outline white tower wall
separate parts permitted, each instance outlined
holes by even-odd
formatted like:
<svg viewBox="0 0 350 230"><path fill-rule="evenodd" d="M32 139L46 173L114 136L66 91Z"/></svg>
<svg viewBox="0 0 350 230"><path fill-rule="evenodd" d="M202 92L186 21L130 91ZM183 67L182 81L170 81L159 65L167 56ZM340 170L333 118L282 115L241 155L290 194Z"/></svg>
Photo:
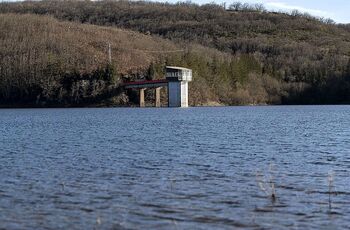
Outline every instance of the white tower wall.
<svg viewBox="0 0 350 230"><path fill-rule="evenodd" d="M189 99L188 92L188 82L193 80L192 79L192 70L190 69L180 67L168 66L166 68L166 78L168 81L168 103L169 107L188 107L188 97Z"/></svg>
<svg viewBox="0 0 350 230"><path fill-rule="evenodd" d="M169 82L168 85L168 101L169 107L181 107L181 82Z"/></svg>
<svg viewBox="0 0 350 230"><path fill-rule="evenodd" d="M186 81L182 81L181 84L181 107L188 107L188 82Z"/></svg>
<svg viewBox="0 0 350 230"><path fill-rule="evenodd" d="M169 107L188 107L188 82L186 81L183 81L179 82L169 82L168 85L168 99Z"/></svg>

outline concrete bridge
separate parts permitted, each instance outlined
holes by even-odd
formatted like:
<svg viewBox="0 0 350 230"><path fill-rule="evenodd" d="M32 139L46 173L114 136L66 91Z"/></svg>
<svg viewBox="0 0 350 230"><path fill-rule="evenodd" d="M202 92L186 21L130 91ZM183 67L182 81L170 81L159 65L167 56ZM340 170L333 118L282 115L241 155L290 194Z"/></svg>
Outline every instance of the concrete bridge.
<svg viewBox="0 0 350 230"><path fill-rule="evenodd" d="M145 90L150 89L155 89L155 107L161 107L160 94L161 88L166 87L168 88L168 107L188 107L188 82L192 81L192 70L190 69L180 67L168 66L166 68L166 79L145 81L139 81L124 83L124 89L139 89L139 95L140 107L145 107Z"/></svg>

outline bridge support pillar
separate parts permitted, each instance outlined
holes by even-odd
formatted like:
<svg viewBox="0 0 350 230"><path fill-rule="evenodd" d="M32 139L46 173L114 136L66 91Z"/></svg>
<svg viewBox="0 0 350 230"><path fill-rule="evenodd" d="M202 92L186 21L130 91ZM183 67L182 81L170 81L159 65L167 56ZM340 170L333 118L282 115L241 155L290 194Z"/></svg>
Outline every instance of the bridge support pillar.
<svg viewBox="0 0 350 230"><path fill-rule="evenodd" d="M140 107L145 107L145 89L143 88L142 87L139 91L139 97Z"/></svg>
<svg viewBox="0 0 350 230"><path fill-rule="evenodd" d="M157 87L159 88L155 88L155 107L161 107L160 95L161 87Z"/></svg>

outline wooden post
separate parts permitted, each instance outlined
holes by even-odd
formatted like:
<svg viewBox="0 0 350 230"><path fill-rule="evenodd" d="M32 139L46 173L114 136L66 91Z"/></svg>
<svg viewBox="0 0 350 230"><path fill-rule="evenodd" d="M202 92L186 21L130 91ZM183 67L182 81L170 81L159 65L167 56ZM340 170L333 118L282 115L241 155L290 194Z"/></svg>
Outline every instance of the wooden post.
<svg viewBox="0 0 350 230"><path fill-rule="evenodd" d="M109 42L108 47L108 56L109 64L111 64L112 60L111 49L111 45Z"/></svg>
<svg viewBox="0 0 350 230"><path fill-rule="evenodd" d="M161 107L160 95L161 87L157 87L159 88L155 88L155 107Z"/></svg>
<svg viewBox="0 0 350 230"><path fill-rule="evenodd" d="M140 107L145 107L145 92L144 94L145 90L144 88L141 88L139 92L140 92Z"/></svg>

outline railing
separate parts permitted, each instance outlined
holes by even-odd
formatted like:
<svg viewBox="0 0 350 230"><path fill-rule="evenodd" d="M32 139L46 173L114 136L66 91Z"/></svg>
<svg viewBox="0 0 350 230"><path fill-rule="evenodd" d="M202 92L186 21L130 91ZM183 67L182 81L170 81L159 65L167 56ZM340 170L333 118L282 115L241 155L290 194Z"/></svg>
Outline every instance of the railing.
<svg viewBox="0 0 350 230"><path fill-rule="evenodd" d="M168 72L166 76L168 78L176 78L180 81L192 81L192 76L191 72Z"/></svg>

